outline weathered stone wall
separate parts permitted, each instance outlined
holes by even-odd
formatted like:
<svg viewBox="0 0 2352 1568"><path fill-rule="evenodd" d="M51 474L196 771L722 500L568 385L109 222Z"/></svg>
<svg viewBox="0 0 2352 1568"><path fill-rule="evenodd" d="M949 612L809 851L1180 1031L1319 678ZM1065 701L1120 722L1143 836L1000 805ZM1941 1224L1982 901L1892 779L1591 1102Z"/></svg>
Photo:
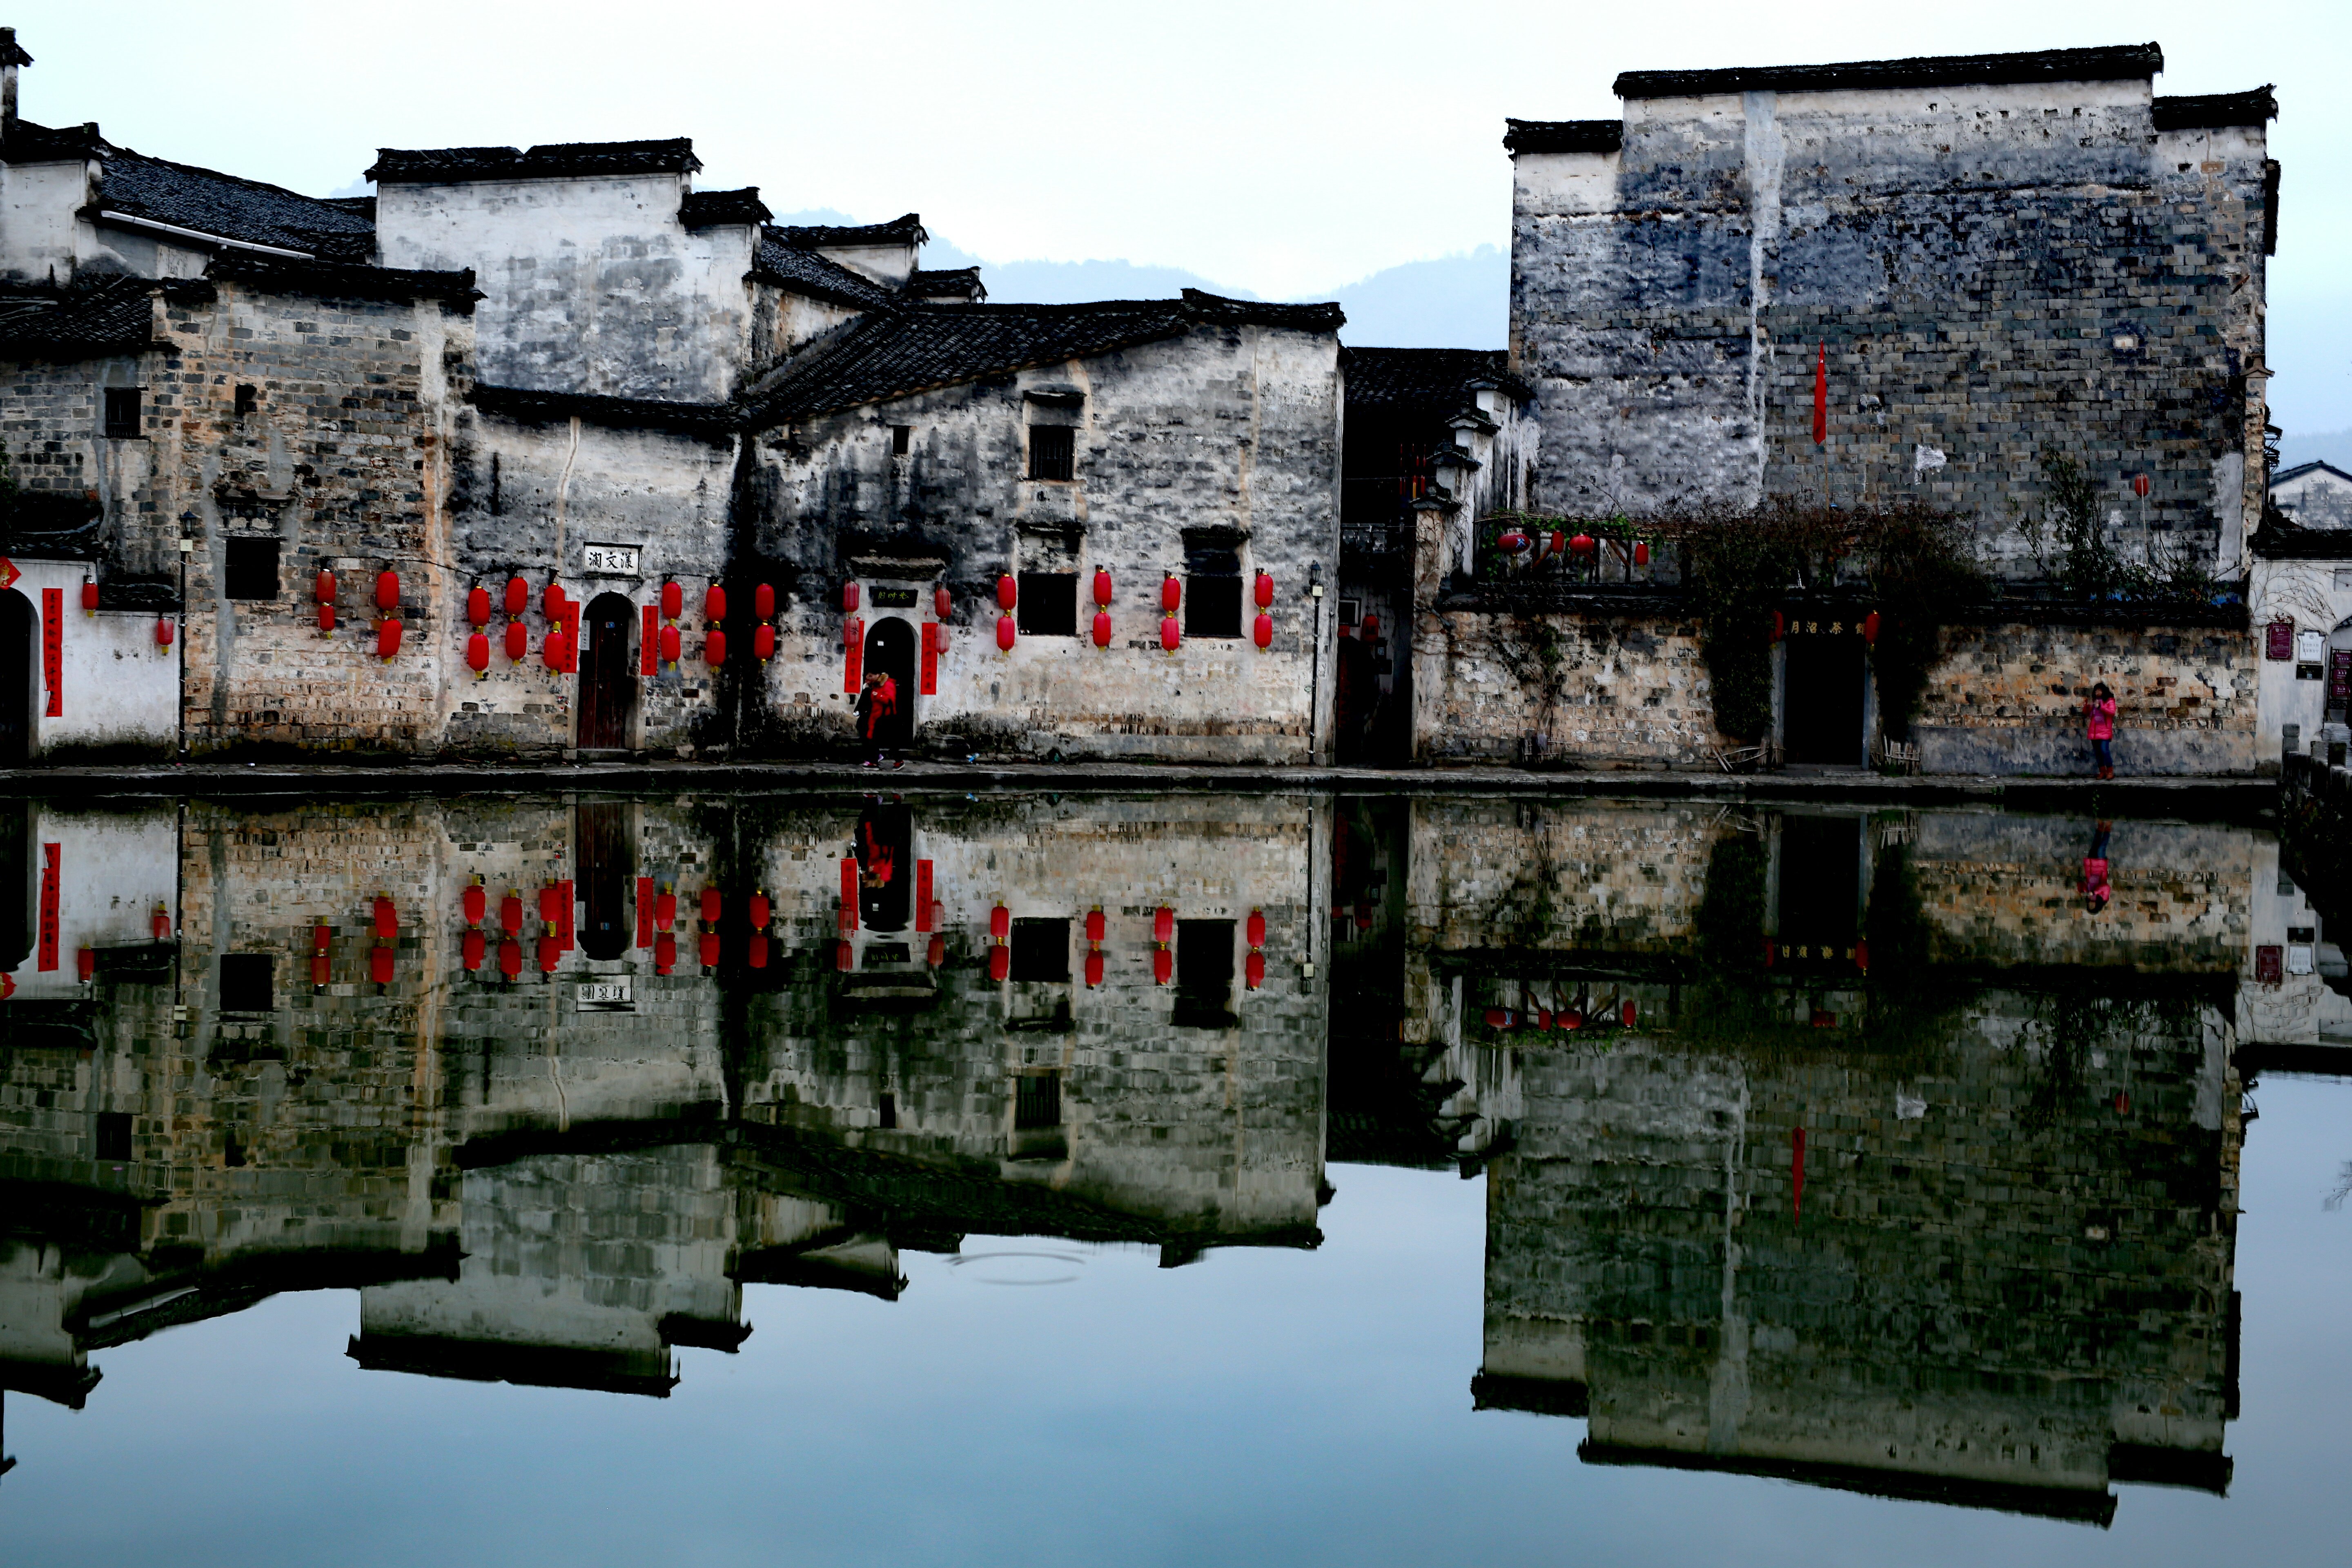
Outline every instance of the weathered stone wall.
<svg viewBox="0 0 2352 1568"><path fill-rule="evenodd" d="M1244 324L1199 328L1175 339L857 408L814 421L759 447L758 554L794 574L800 585L762 689L781 744L807 746L846 738L842 586L859 583L867 637L883 616L931 621L931 588L944 583L954 600L935 696L912 696L919 744L948 752L1303 763L1328 745L1330 607L1309 589L1338 581L1338 348L1331 335ZM1245 596L1239 638L1187 637L1172 656L1160 647L1162 578L1186 575L1188 539L1236 551ZM1009 571L1070 572L1080 578L1076 637L1022 636L1003 653L996 646L998 576ZM1066 482L1026 479L1031 422L1076 425L1076 479ZM1258 571L1274 580L1274 643L1262 651L1251 640L1250 584ZM1105 649L1091 643L1093 573L1111 573L1113 642ZM1051 389L1082 395L1079 409L1036 411L1025 394ZM875 605L873 588L916 586L913 609ZM894 456L891 426L910 426L908 454Z"/></svg>
<svg viewBox="0 0 2352 1568"><path fill-rule="evenodd" d="M2259 648L2243 627L2209 625L2069 625L2042 622L1958 626L1946 629L1944 658L1933 669L1912 729L1926 773L2087 774L2093 763L2081 707L2095 682L2105 680L2118 701L2114 752L2119 774L2251 773L2254 771Z"/></svg>
<svg viewBox="0 0 2352 1568"><path fill-rule="evenodd" d="M1483 608L1453 608L1442 600L1417 617L1412 643L1415 755L1433 760L1508 760L1570 766L1716 767L1714 752L1738 744L1714 729L1709 671L1699 652L1699 626L1688 617L1594 613L1502 613Z"/></svg>
<svg viewBox="0 0 2352 1568"><path fill-rule="evenodd" d="M1919 498L1969 516L2010 570L2032 572L2015 524L2043 506L2036 463L2045 447L2075 459L2102 489L2112 537L2129 556L2177 544L2227 570L2259 510L2261 398L2245 376L2263 358L2264 137L2259 127L2158 133L2147 80L1739 93L1628 100L1620 153L1519 153L1516 159L1512 310L1513 366L1536 384L1546 426L1537 497L1547 510L1588 513L1793 496L1850 505ZM1828 441L1816 448L1811 432L1815 363L1827 348ZM2137 470L2153 480L2145 506L2127 487ZM1922 447L1942 455L1941 467L1919 467Z"/></svg>

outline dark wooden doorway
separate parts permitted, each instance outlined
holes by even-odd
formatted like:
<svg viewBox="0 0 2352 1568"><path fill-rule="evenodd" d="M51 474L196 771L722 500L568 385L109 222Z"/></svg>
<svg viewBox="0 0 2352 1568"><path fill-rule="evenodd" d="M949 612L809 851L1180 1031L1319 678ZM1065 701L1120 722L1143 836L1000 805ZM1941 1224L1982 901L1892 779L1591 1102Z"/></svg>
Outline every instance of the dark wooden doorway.
<svg viewBox="0 0 2352 1568"><path fill-rule="evenodd" d="M632 808L627 803L614 801L575 804L573 830L580 897L584 910L578 936L584 954L593 961L625 957L633 941L628 904L635 870L634 837L628 829Z"/></svg>
<svg viewBox="0 0 2352 1568"><path fill-rule="evenodd" d="M34 671L38 634L37 616L29 600L20 592L0 589L0 766L24 766L30 754Z"/></svg>
<svg viewBox="0 0 2352 1568"><path fill-rule="evenodd" d="M632 630L637 614L629 598L610 592L598 596L587 605L580 624L584 644L579 656L578 749L613 751L628 749L630 721L637 683L632 668Z"/></svg>
<svg viewBox="0 0 2352 1568"><path fill-rule="evenodd" d="M868 676L877 673L888 676L896 688L896 700L891 713L877 727L875 743L895 749L909 745L913 728L913 707L916 691L916 635L910 623L895 616L877 618L867 633L864 652L864 670Z"/></svg>
<svg viewBox="0 0 2352 1568"><path fill-rule="evenodd" d="M1784 761L1790 763L1858 767L1864 764L1866 742L1864 733L1865 667L1863 638L1855 636L1790 636L1785 642L1782 731Z"/></svg>

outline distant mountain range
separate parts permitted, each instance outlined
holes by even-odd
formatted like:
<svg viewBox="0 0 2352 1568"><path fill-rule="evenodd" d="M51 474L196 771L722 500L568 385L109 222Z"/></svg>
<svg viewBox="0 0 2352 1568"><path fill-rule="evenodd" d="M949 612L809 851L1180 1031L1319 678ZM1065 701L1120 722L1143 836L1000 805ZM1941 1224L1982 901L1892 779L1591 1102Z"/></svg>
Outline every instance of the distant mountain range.
<svg viewBox="0 0 2352 1568"><path fill-rule="evenodd" d="M2281 440L2281 460L2283 468L2315 460L2326 461L2345 471L2352 471L2352 429L2286 436Z"/></svg>

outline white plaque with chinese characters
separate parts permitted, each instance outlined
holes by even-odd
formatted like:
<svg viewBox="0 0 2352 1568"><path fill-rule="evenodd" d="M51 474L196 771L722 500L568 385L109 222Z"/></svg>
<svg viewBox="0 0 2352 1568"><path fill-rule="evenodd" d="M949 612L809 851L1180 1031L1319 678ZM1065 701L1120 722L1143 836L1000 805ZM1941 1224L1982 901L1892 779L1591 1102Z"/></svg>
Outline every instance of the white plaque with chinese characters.
<svg viewBox="0 0 2352 1568"><path fill-rule="evenodd" d="M634 1011L632 977L622 975L600 977L594 980L578 983L576 986L577 1009L582 1012L614 1011Z"/></svg>
<svg viewBox="0 0 2352 1568"><path fill-rule="evenodd" d="M641 546L590 542L583 547L583 570L587 573L636 576L640 574Z"/></svg>

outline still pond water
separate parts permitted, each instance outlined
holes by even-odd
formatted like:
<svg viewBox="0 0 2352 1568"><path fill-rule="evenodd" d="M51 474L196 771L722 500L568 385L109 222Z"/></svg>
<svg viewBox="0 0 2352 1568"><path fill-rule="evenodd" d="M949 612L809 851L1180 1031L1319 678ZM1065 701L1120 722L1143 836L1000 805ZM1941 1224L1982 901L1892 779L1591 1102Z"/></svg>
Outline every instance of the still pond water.
<svg viewBox="0 0 2352 1568"><path fill-rule="evenodd" d="M0 1561L32 1563L2342 1563L2352 1534L2352 981L2280 846L2262 827L1948 811L1863 813L1434 797L938 795L404 800L254 807L202 800L0 807Z"/></svg>

